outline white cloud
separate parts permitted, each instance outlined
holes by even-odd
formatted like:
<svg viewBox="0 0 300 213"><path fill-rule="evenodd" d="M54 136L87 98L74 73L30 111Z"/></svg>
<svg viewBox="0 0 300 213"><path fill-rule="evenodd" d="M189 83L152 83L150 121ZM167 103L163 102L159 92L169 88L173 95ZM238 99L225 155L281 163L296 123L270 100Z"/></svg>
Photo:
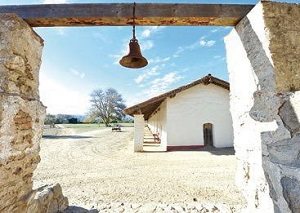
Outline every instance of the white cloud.
<svg viewBox="0 0 300 213"><path fill-rule="evenodd" d="M163 77L161 78L158 78L152 81L151 84L154 86L161 86L162 88L166 88L170 84L180 79L181 77L178 76L176 72L172 72L167 74Z"/></svg>
<svg viewBox="0 0 300 213"><path fill-rule="evenodd" d="M150 63L156 64L166 62L170 60L172 58L168 57L162 58L158 57L154 57L156 58L150 59L147 61Z"/></svg>
<svg viewBox="0 0 300 213"><path fill-rule="evenodd" d="M182 79L182 76L179 75L175 72L170 72L161 78L157 78L150 82L150 85L149 89L145 90L144 92L148 97L152 97L160 94L166 91L170 86L172 84Z"/></svg>
<svg viewBox="0 0 300 213"><path fill-rule="evenodd" d="M179 72L177 73L184 73L188 71L189 71L189 67L188 69L187 67L183 69Z"/></svg>
<svg viewBox="0 0 300 213"><path fill-rule="evenodd" d="M68 0L44 0L43 3L44 4L63 4L68 2Z"/></svg>
<svg viewBox="0 0 300 213"><path fill-rule="evenodd" d="M118 64L120 59L122 59L120 58L124 56L120 54L111 54L108 56L114 59L114 64Z"/></svg>
<svg viewBox="0 0 300 213"><path fill-rule="evenodd" d="M142 31L141 36L143 38L149 38L152 34L157 32L163 29L164 28L166 27L162 26L150 26L148 27L144 27L146 28Z"/></svg>
<svg viewBox="0 0 300 213"><path fill-rule="evenodd" d="M208 40L204 38L206 37L201 37L199 42L200 46L205 47L211 47L215 45L216 41L214 40Z"/></svg>
<svg viewBox="0 0 300 213"><path fill-rule="evenodd" d="M48 76L42 71L40 75L40 91L41 99L44 105L47 106L47 113L56 114L81 114L81 115L86 113L89 107L89 94L84 92L79 89L77 91L73 88L69 88L63 84L54 79L52 79Z"/></svg>
<svg viewBox="0 0 300 213"><path fill-rule="evenodd" d="M75 69L71 68L70 71L72 74L82 79L85 77L85 73L83 72L81 72Z"/></svg>
<svg viewBox="0 0 300 213"><path fill-rule="evenodd" d="M215 33L219 31L219 29L213 29L212 28L211 33Z"/></svg>
<svg viewBox="0 0 300 213"><path fill-rule="evenodd" d="M170 89L170 88L172 84L177 82L184 77L181 76L177 74L179 73L175 72L170 72L162 77L154 79L148 83L139 85L140 88L144 88L142 91L130 96L126 97L126 102L127 106L131 106L153 97L163 93Z"/></svg>
<svg viewBox="0 0 300 213"><path fill-rule="evenodd" d="M193 50L197 48L198 46L199 48L199 42L196 42L190 45L185 47L185 49L189 50Z"/></svg>
<svg viewBox="0 0 300 213"><path fill-rule="evenodd" d="M119 61L121 58L129 53L129 47L128 43L129 41L125 42L123 42L122 46L122 50L120 52L122 53L118 54L110 54L109 56L114 59L114 64L117 64L118 66L119 62Z"/></svg>
<svg viewBox="0 0 300 213"><path fill-rule="evenodd" d="M103 42L109 43L107 42L111 43L111 41L106 37L104 33L100 32L96 32L91 35L98 40L101 40Z"/></svg>
<svg viewBox="0 0 300 213"><path fill-rule="evenodd" d="M145 29L142 33L142 37L147 38L149 37L151 33L150 29Z"/></svg>
<svg viewBox="0 0 300 213"><path fill-rule="evenodd" d="M155 66L149 69L145 70L143 74L141 74L136 78L133 80L138 84L140 84L147 79L152 76L158 75L159 74L158 70L159 72L160 66L158 65ZM162 65L162 67L166 65L162 64L161 67Z"/></svg>
<svg viewBox="0 0 300 213"><path fill-rule="evenodd" d="M226 57L218 55L213 56L214 59L223 60L227 59L226 58Z"/></svg>
<svg viewBox="0 0 300 213"><path fill-rule="evenodd" d="M133 80L138 84L139 84L145 80L147 76L145 72L144 74L139 75L138 77Z"/></svg>
<svg viewBox="0 0 300 213"><path fill-rule="evenodd" d="M189 50L193 50L200 47L211 47L215 45L216 41L214 40L209 40L205 38L207 37L203 36L202 36L199 41L197 41L189 45L182 47L181 46L177 48L176 52L171 56L174 58L178 58L184 51Z"/></svg>
<svg viewBox="0 0 300 213"><path fill-rule="evenodd" d="M126 106L129 107L139 103L146 98L142 97L141 98L141 93L137 94L136 94L133 96L126 97Z"/></svg>
<svg viewBox="0 0 300 213"><path fill-rule="evenodd" d="M176 51L173 55L174 58L178 58L180 55L185 49L186 48L179 46L181 47L178 47Z"/></svg>
<svg viewBox="0 0 300 213"><path fill-rule="evenodd" d="M65 29L61 27L60 27L56 29L55 29L58 35L65 35Z"/></svg>
<svg viewBox="0 0 300 213"><path fill-rule="evenodd" d="M147 41L142 41L142 43L140 43L141 49L143 51L152 49L154 45L153 41L149 40L145 40Z"/></svg>

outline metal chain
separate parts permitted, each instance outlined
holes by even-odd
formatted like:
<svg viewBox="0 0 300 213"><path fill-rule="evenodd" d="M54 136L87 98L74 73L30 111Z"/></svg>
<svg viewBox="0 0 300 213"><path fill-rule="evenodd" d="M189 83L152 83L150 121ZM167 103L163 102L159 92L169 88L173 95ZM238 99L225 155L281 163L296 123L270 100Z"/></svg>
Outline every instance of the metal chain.
<svg viewBox="0 0 300 213"><path fill-rule="evenodd" d="M135 14L135 10L136 4L134 1L133 8L133 39L136 40L135 31L135 17L136 19Z"/></svg>

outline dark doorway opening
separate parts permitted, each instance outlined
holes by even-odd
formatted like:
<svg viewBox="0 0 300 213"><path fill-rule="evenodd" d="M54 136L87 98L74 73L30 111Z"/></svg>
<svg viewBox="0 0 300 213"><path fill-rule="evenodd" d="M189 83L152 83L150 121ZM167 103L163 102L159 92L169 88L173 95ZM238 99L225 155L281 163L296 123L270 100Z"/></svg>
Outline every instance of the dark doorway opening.
<svg viewBox="0 0 300 213"><path fill-rule="evenodd" d="M203 124L203 132L204 142L204 146L213 146L213 125L210 123L207 123Z"/></svg>

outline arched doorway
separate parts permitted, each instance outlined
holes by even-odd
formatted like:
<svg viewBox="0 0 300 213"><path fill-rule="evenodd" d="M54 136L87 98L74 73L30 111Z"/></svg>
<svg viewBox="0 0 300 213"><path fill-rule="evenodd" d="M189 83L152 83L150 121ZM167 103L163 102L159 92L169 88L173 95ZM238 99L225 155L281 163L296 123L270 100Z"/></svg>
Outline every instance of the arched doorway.
<svg viewBox="0 0 300 213"><path fill-rule="evenodd" d="M203 132L204 146L213 146L213 124L209 123L205 123L204 125L203 123Z"/></svg>
<svg viewBox="0 0 300 213"><path fill-rule="evenodd" d="M204 124L203 125L203 134L204 146L212 146L214 145L213 140L213 125L210 123L206 123Z"/></svg>

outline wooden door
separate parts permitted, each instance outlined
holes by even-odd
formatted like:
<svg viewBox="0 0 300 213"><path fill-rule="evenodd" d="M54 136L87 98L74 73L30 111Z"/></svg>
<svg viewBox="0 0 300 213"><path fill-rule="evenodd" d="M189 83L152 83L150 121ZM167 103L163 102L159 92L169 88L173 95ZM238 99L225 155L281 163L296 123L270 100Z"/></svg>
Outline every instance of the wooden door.
<svg viewBox="0 0 300 213"><path fill-rule="evenodd" d="M205 123L204 125L203 123L203 128L204 144L206 146L213 146L213 130L212 132L213 125L210 123Z"/></svg>

